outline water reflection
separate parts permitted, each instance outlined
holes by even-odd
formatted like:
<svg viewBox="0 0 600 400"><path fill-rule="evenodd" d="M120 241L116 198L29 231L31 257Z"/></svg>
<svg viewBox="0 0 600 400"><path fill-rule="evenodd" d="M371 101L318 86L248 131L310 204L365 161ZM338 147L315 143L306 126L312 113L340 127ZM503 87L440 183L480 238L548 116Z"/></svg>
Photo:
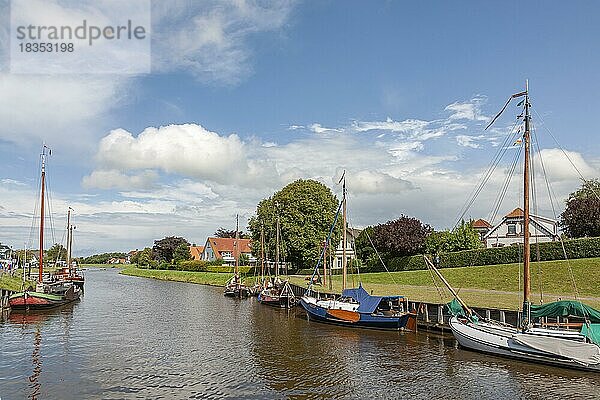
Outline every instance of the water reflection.
<svg viewBox="0 0 600 400"><path fill-rule="evenodd" d="M40 328L41 327L37 326L34 338L34 349L32 355L32 360L33 372L29 379L30 384L31 392L27 397L31 399L36 400L41 391L41 383L38 381L42 371L42 363L40 351L41 351L41 335Z"/></svg>
<svg viewBox="0 0 600 400"><path fill-rule="evenodd" d="M410 333L357 330L321 324L306 320L301 310L274 309L260 304L253 299L240 301L225 298L219 288L120 276L114 271L88 271L86 297L79 304L49 313L13 313L7 321L0 324L0 396L4 398L94 399L265 398L452 398L471 399L494 398L600 398L600 378L592 374L522 363L483 355L459 349L451 335L424 332Z"/></svg>

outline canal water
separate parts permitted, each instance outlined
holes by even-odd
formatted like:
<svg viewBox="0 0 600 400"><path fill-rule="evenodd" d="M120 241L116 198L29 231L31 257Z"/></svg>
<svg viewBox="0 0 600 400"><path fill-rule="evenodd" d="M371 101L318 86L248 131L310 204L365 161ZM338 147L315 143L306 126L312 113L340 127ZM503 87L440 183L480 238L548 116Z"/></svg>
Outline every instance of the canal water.
<svg viewBox="0 0 600 400"><path fill-rule="evenodd" d="M401 333L345 329L307 321L300 310L285 311L260 305L255 299L235 300L224 297L220 288L123 276L114 270L89 270L86 274L86 293L81 301L69 307L41 314L13 314L0 324L0 399L162 399L231 398L250 399L309 398L490 399L589 399L600 398L600 377L592 374L518 362L478 354L458 348L452 336L433 333Z"/></svg>

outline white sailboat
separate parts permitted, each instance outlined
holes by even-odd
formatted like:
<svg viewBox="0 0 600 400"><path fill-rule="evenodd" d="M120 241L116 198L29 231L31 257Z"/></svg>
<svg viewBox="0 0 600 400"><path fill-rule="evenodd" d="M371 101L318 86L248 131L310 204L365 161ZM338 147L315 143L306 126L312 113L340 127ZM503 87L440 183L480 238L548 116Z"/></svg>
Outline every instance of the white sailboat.
<svg viewBox="0 0 600 400"><path fill-rule="evenodd" d="M524 98L524 130L523 141L525 161L524 174L523 269L524 282L523 295L522 318L518 327L513 327L499 322L483 319L477 316L458 296L431 262L426 259L430 268L435 271L452 292L463 309L450 319L450 327L460 346L480 352L533 362L543 363L563 367L600 372L600 339L597 335L600 327L600 312L577 301L561 301L538 306L532 306L530 284L530 234L529 230L530 214L529 196L530 184L530 106L528 84L525 91L512 95L511 99ZM569 329L565 326L548 327L534 321L538 317L576 317L583 320L580 331ZM506 107L505 106L488 127L493 123Z"/></svg>

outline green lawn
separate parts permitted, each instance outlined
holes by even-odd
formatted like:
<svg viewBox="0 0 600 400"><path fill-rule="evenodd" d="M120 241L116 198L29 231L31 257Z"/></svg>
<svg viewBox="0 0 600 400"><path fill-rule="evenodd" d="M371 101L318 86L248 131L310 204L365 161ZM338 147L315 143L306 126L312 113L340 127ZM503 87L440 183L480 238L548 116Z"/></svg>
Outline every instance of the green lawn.
<svg viewBox="0 0 600 400"><path fill-rule="evenodd" d="M513 309L521 302L522 278L519 285L519 273L522 267L518 264L504 264L502 265L441 269L441 273L467 303L477 306L492 306ZM600 309L600 258L590 258L565 261L540 262L531 264L533 301L540 302L540 287L542 288L545 302L574 297L575 293L572 282L571 271L580 297L586 298L584 302ZM441 281L436 276L434 281L429 270L386 273L361 274L360 280L365 288L375 294L401 294L418 301L438 302L450 300L451 296ZM333 292L341 291L341 276L337 275L333 277ZM301 285L306 285L305 276L291 277L292 282ZM359 277L355 275L348 275L348 285L358 284ZM441 289L442 297L436 288L436 285Z"/></svg>
<svg viewBox="0 0 600 400"><path fill-rule="evenodd" d="M7 274L0 274L0 288L9 290L14 291L20 291L22 287L22 272L18 269L13 277ZM35 287L35 282L28 282L28 286L32 286Z"/></svg>
<svg viewBox="0 0 600 400"><path fill-rule="evenodd" d="M233 275L229 273L199 272L178 271L170 270L162 270L144 269L133 267L128 267L119 272L125 275L174 281L194 283L217 286L224 286ZM246 279L246 284L250 284L253 283L253 278Z"/></svg>
<svg viewBox="0 0 600 400"><path fill-rule="evenodd" d="M456 268L445 268L440 271L464 300L472 306L516 309L522 301L522 277L519 283L519 274L521 267L518 263L488 266ZM571 270L580 296L584 302L596 308L600 308L600 258L532 263L532 300L538 304L540 300L540 287L543 288L544 302L554 301L560 298L565 299L574 298L575 294L572 283ZM387 273L372 273L360 275L363 286L374 294L385 295L398 294L406 296L412 300L438 303L450 301L452 296L438 278L433 279L430 270ZM230 279L231 274L225 273L197 272L140 269L131 266L122 270L121 274L159 279L222 286ZM333 277L333 292L341 292L341 276L337 275ZM291 282L301 286L306 286L305 276L290 276ZM358 286L359 276L348 275L348 286ZM246 278L247 285L253 284L253 277ZM317 285L314 290L324 290Z"/></svg>

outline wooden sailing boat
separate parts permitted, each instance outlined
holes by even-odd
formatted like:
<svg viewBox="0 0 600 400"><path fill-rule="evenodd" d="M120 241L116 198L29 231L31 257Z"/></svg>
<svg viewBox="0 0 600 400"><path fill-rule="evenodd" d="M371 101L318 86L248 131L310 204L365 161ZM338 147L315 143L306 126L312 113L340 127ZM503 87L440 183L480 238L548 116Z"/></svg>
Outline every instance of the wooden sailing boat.
<svg viewBox="0 0 600 400"><path fill-rule="evenodd" d="M276 246L275 269L275 277L270 277L264 280L263 287L258 296L258 301L263 304L276 307L285 308L290 308L294 306L296 301L296 298L287 279L282 281L280 278L280 262L279 258L280 238L280 221L279 216L277 216L276 223ZM261 237L261 241L263 241L264 237Z"/></svg>
<svg viewBox="0 0 600 400"><path fill-rule="evenodd" d="M83 290L85 280L83 274L77 270L76 266L73 266L72 256L73 238L73 231L76 227L71 224L71 211L74 210L70 207L68 208L67 223L67 244L66 267L64 267L55 272L54 276L56 280L61 281L71 282Z"/></svg>
<svg viewBox="0 0 600 400"><path fill-rule="evenodd" d="M359 284L358 288L347 289L347 243L346 192L345 171L340 180L343 184L343 196L329 233L326 243L328 245L341 209L343 226L342 241L342 296L334 299L320 299L311 295L314 278L318 271L320 262L326 251L327 245L323 246L323 251L311 278L306 294L300 298L299 302L306 312L309 320L352 327L368 328L390 330L399 330L404 329L408 326L414 326L416 315L407 311L408 307L407 299L402 296L372 296Z"/></svg>
<svg viewBox="0 0 600 400"><path fill-rule="evenodd" d="M43 277L44 243L45 200L45 173L46 151L50 151L48 147L44 145L42 150L41 159L41 200L40 204L39 263L38 281L35 290L28 289L21 292L16 293L9 297L9 304L12 309L45 309L60 306L74 301L79 299L81 292L77 286L70 282L62 281L58 282L50 281L44 281Z"/></svg>
<svg viewBox="0 0 600 400"><path fill-rule="evenodd" d="M536 306L531 304L530 275L530 234L529 230L530 216L529 196L530 180L530 105L528 87L527 83L525 91L512 95L502 110L492 121L488 127L496 120L513 98L524 98L524 133L523 137L524 155L524 177L523 264L524 284L523 291L522 318L517 328L495 321L483 319L475 314L455 293L432 263L428 260L429 265L452 291L461 306L450 320L450 326L455 337L462 347L486 353L522 360L578 369L600 372L600 312L577 301L562 301ZM534 323L534 319L542 317L574 317L583 320L580 331L571 330L561 326L550 328L539 323Z"/></svg>
<svg viewBox="0 0 600 400"><path fill-rule="evenodd" d="M224 291L224 295L228 297L242 298L246 298L250 295L250 291L242 281L239 272L239 253L238 249L239 245L239 214L236 217L236 231L234 245L233 250L235 261L235 267L233 276L227 283Z"/></svg>

